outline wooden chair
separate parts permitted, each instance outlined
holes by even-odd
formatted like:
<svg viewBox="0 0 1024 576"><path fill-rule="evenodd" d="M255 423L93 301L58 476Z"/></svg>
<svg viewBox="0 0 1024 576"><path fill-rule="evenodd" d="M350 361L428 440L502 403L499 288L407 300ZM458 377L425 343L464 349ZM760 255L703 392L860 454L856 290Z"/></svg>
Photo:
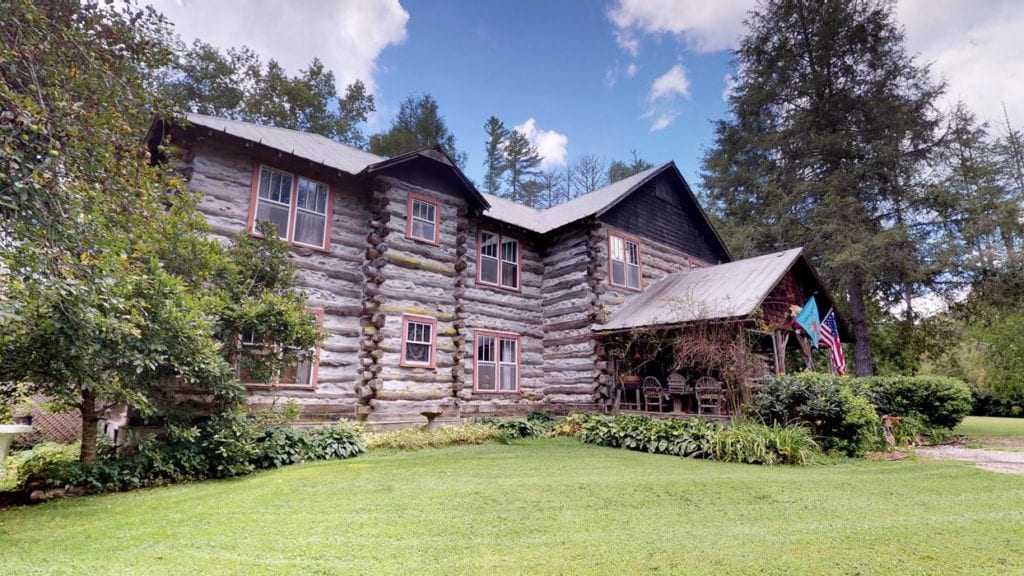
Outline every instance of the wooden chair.
<svg viewBox="0 0 1024 576"><path fill-rule="evenodd" d="M643 379L642 386L644 404L644 408L647 412L651 410L652 405L656 405L658 413L663 411L663 403L666 397L665 391L656 377L648 376Z"/></svg>
<svg viewBox="0 0 1024 576"><path fill-rule="evenodd" d="M625 410L641 410L642 395L639 381L626 381L630 379L618 377L618 408Z"/></svg>
<svg viewBox="0 0 1024 576"><path fill-rule="evenodd" d="M673 372L667 378L668 394L673 403L673 411L682 411L684 398L685 397L693 394L694 390L692 386L686 382L686 378L677 372Z"/></svg>
<svg viewBox="0 0 1024 576"><path fill-rule="evenodd" d="M723 388L721 383L710 377L706 376L698 379L695 384L695 392L697 403L698 415L708 414L721 415L725 398Z"/></svg>

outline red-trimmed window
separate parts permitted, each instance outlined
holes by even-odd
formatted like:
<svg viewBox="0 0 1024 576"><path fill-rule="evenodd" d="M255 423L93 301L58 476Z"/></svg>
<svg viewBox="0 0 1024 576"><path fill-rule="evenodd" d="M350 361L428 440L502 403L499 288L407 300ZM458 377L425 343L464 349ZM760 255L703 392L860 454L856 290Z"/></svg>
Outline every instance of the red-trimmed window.
<svg viewBox="0 0 1024 576"><path fill-rule="evenodd" d="M520 390L520 336L515 334L485 331L474 331L475 360L474 365L474 390L480 392L515 393Z"/></svg>
<svg viewBox="0 0 1024 576"><path fill-rule="evenodd" d="M402 338L401 365L409 367L427 367L432 368L436 366L436 350L437 322L436 318L407 315L403 315Z"/></svg>
<svg viewBox="0 0 1024 576"><path fill-rule="evenodd" d="M481 229L478 238L478 260L477 265L478 275L477 279L479 283L517 290L520 288L520 256L519 241L490 232Z"/></svg>
<svg viewBox="0 0 1024 576"><path fill-rule="evenodd" d="M614 232L609 232L609 280L612 285L633 290L641 290L641 259L640 244L636 240Z"/></svg>
<svg viewBox="0 0 1024 576"><path fill-rule="evenodd" d="M439 244L440 219L440 202L430 197L415 193L410 193L408 197L407 210L406 238L427 242L434 244Z"/></svg>
<svg viewBox="0 0 1024 576"><path fill-rule="evenodd" d="M261 165L257 169L253 190L249 227L250 231L255 232L257 221L269 221L277 226L280 239L299 245L325 250L329 243L329 226L331 211L329 186L325 183Z"/></svg>
<svg viewBox="0 0 1024 576"><path fill-rule="evenodd" d="M320 346L314 348L299 355L300 359L295 363L283 366L272 378L271 382L256 382L246 371L241 363L236 362L235 368L240 382L248 386L278 386L314 388L317 382L320 352ZM276 344L259 340L253 332L246 332L239 336L240 349L239 353L244 356L250 354L261 355L279 353L283 350ZM307 309L309 314L315 317L319 325L323 325L324 310L318 309Z"/></svg>

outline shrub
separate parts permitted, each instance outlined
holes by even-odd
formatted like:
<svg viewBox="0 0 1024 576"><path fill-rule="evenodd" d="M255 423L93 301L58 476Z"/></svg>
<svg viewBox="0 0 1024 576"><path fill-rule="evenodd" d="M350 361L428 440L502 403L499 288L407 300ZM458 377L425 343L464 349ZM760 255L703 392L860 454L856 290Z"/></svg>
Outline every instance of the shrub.
<svg viewBox="0 0 1024 576"><path fill-rule="evenodd" d="M969 387L962 381L953 378L938 376L889 376L887 377L873 377L853 380L857 392L868 398L880 414L902 416L918 415L927 426L951 429L960 423L972 410L972 397Z"/></svg>
<svg viewBox="0 0 1024 576"><path fill-rule="evenodd" d="M881 420L873 407L865 398L858 397L847 383L849 379L823 374L804 372L783 375L773 379L764 385L755 396L747 409L749 416L770 426L800 423L810 428L811 433L823 450L843 453L853 456L878 446Z"/></svg>
<svg viewBox="0 0 1024 576"><path fill-rule="evenodd" d="M768 426L752 422L736 422L721 429L714 445L714 459L727 462L769 465L783 464L802 465L808 462L817 452L817 445L806 428L798 425L783 426L776 424Z"/></svg>
<svg viewBox="0 0 1024 576"><path fill-rule="evenodd" d="M582 428L585 423L600 416L595 414L573 412L566 417L554 423L549 432L549 436L565 436L579 438L582 432Z"/></svg>
<svg viewBox="0 0 1024 576"><path fill-rule="evenodd" d="M480 444L501 438L502 433L499 429L481 424L466 424L458 426L447 426L438 428L434 430L425 430L420 428L406 429L372 434L368 435L366 443L368 448L373 449L419 450L426 448L441 447L451 445L469 445Z"/></svg>
<svg viewBox="0 0 1024 576"><path fill-rule="evenodd" d="M474 422L497 429L501 432L501 438L507 441L517 439L542 437L547 434L549 426L537 420L511 418L509 419L479 418Z"/></svg>

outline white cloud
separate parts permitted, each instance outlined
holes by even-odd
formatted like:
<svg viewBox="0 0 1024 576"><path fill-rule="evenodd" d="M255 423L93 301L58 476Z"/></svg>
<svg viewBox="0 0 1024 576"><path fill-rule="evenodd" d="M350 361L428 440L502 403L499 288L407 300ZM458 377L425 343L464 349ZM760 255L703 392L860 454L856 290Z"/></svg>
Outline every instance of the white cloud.
<svg viewBox="0 0 1024 576"><path fill-rule="evenodd" d="M405 40L409 14L397 0L341 0L305 5L269 0L151 0L153 5L174 23L176 31L187 41L197 38L222 48L246 45L255 50L265 60L274 58L292 73L307 66L313 57L319 57L335 75L339 90L360 78L372 92L376 90L375 75L379 55L388 46L400 44Z"/></svg>
<svg viewBox="0 0 1024 576"><path fill-rule="evenodd" d="M614 33L619 46L634 56L640 51L639 34L665 35L670 34L685 41L689 47L699 52L712 52L732 47L743 29L742 22L746 12L756 4L750 0L713 1L703 0L618 0L617 4L608 11L608 17L615 27ZM623 39L629 41L625 46Z"/></svg>
<svg viewBox="0 0 1024 576"><path fill-rule="evenodd" d="M722 100L728 102L729 98L734 94L737 84L737 78L730 73L726 73L723 79L723 90L721 96Z"/></svg>
<svg viewBox="0 0 1024 576"><path fill-rule="evenodd" d="M635 77L638 71L638 67L636 63L631 62L626 68L625 73L627 77L631 78Z"/></svg>
<svg viewBox="0 0 1024 576"><path fill-rule="evenodd" d="M679 114L676 103L679 98L690 98L690 83L685 69L681 64L677 63L666 72L654 80L651 85L647 99L646 109L642 117L651 121L651 132L659 131L668 127Z"/></svg>
<svg viewBox="0 0 1024 576"><path fill-rule="evenodd" d="M515 126L514 129L527 137L534 146L536 146L542 159L540 167L543 171L559 166L565 165L567 149L568 137L555 131L538 129L534 118L530 118L522 124Z"/></svg>
<svg viewBox="0 0 1024 576"><path fill-rule="evenodd" d="M932 63L932 73L948 82L948 101L962 99L982 120L1001 121L1004 102L1015 124L1024 124L1024 45L1019 32L1024 29L1024 3L1017 0L988 0L980 4L975 0L901 0L896 6L896 20L906 28L906 45L910 53L919 55L920 63ZM644 38L660 39L664 35L672 35L689 48L699 52L711 52L735 48L739 36L744 32L743 21L747 12L757 6L756 0L709 2L703 0L617 0L607 14L617 41L632 56L640 52Z"/></svg>

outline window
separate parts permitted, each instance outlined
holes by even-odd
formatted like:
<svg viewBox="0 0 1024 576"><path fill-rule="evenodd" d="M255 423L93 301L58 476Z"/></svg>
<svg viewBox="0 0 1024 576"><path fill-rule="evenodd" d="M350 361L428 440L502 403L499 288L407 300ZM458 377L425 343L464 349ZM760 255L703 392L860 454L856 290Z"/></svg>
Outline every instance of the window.
<svg viewBox="0 0 1024 576"><path fill-rule="evenodd" d="M299 361L281 367L277 374L271 377L271 382L259 381L248 373L243 362L236 362L235 367L239 380L244 384L251 386L284 386L310 388L316 386L319 364L320 348L316 348L298 353ZM253 331L243 332L239 337L240 356L275 354L281 352L282 348L276 344L264 342ZM315 317L322 326L324 313L322 309L310 309L309 313Z"/></svg>
<svg viewBox="0 0 1024 576"><path fill-rule="evenodd" d="M641 290L640 247L638 242L615 233L609 233L609 241L610 283L615 286L636 290Z"/></svg>
<svg viewBox="0 0 1024 576"><path fill-rule="evenodd" d="M488 284L518 290L520 281L519 276L520 269L519 258L519 244L517 240L501 236L497 234L485 231L480 231L479 236L478 263L478 281L483 284Z"/></svg>
<svg viewBox="0 0 1024 576"><path fill-rule="evenodd" d="M475 390L482 392L490 392L513 393L519 391L519 343L520 339L519 335L479 331L474 334L475 338Z"/></svg>
<svg viewBox="0 0 1024 576"><path fill-rule="evenodd" d="M254 191L251 213L250 230L255 232L257 221L270 221L277 227L280 238L288 242L325 250L329 244L330 200L329 188L326 184L301 176L297 178L292 174L265 166L259 166Z"/></svg>
<svg viewBox="0 0 1024 576"><path fill-rule="evenodd" d="M401 365L411 367L435 367L435 357L437 322L434 318L403 315L402 340Z"/></svg>
<svg viewBox="0 0 1024 576"><path fill-rule="evenodd" d="M437 244L439 243L439 225L440 205L438 201L420 194L410 193L407 208L408 213L406 234L407 238Z"/></svg>

